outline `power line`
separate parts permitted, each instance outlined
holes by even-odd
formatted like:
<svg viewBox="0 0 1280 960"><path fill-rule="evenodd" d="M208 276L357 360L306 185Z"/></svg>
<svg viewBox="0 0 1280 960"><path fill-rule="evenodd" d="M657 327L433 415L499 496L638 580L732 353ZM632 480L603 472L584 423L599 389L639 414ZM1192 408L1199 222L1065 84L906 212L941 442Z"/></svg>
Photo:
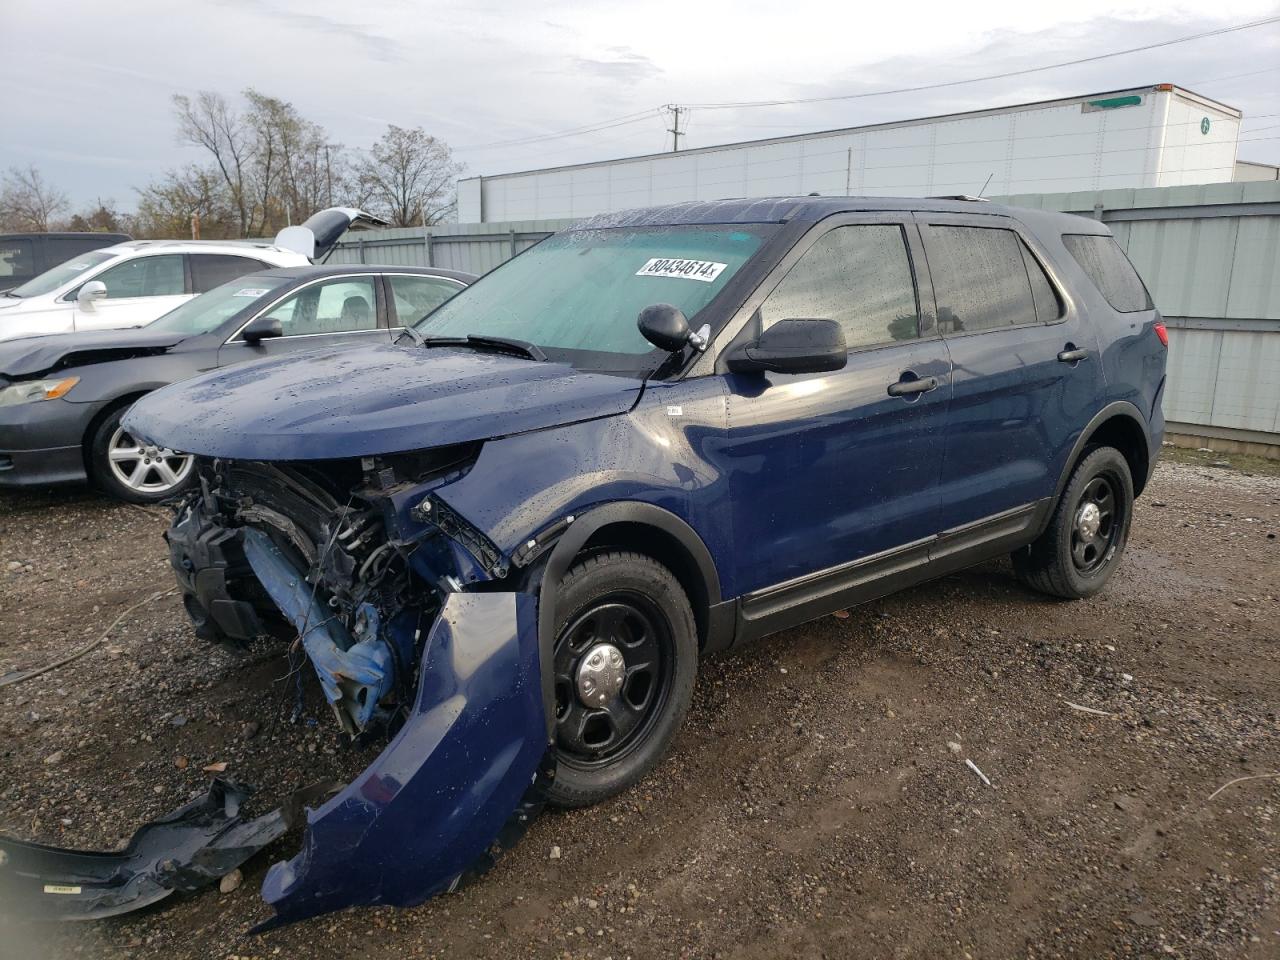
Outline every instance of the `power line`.
<svg viewBox="0 0 1280 960"><path fill-rule="evenodd" d="M583 135L647 120L661 115L659 108L650 108L643 111L621 117L551 133L531 135L527 137L453 148L457 151L473 151L500 147L530 144L568 137Z"/></svg>
<svg viewBox="0 0 1280 960"><path fill-rule="evenodd" d="M587 135L622 126L643 122L662 115L663 111L678 110L686 114L691 107L710 110L808 104L859 99L947 88L992 80L1023 76L1088 63L1255 28L1280 22L1280 15L1141 46L1062 62L966 79L860 93L821 97L715 103L673 104L663 108L652 108L619 117L558 131L454 148L459 152L475 151L533 144L571 137ZM1196 82L1208 82L1269 72L1272 68ZM678 150L679 137L686 132L678 129L680 116L677 112L673 132Z"/></svg>
<svg viewBox="0 0 1280 960"><path fill-rule="evenodd" d="M947 88L975 83L1021 76L1118 57L1273 24L1280 21L1280 15L1141 46L1057 63L965 79L860 93L818 97L752 101L687 104L700 109L735 109L842 101Z"/></svg>

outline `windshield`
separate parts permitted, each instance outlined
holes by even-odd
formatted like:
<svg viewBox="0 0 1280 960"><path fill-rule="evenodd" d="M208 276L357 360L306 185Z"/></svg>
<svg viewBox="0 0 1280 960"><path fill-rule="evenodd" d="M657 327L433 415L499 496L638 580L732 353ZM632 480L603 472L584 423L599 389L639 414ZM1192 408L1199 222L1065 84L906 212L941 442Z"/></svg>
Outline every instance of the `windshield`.
<svg viewBox="0 0 1280 960"><path fill-rule="evenodd" d="M415 328L425 337L498 336L536 343L551 357L584 369L636 372L652 367L655 348L638 332L637 316L646 305L668 302L680 308L696 331L698 314L760 246L772 226L745 226L678 226L569 231L551 237L488 274L425 317Z"/></svg>
<svg viewBox="0 0 1280 960"><path fill-rule="evenodd" d="M79 255L42 273L20 286L7 292L5 296L22 298L47 294L74 280L91 269L112 259L117 254L101 251L95 251Z"/></svg>
<svg viewBox="0 0 1280 960"><path fill-rule="evenodd" d="M244 276L219 286L186 302L147 325L147 329L197 335L211 332L234 315L260 304L274 291L292 281L288 278L261 276Z"/></svg>

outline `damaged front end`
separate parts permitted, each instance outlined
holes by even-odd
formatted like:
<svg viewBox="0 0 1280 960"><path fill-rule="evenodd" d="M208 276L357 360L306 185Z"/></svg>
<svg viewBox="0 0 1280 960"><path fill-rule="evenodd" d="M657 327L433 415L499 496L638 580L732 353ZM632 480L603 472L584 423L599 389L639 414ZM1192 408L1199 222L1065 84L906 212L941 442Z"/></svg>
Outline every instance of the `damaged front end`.
<svg viewBox="0 0 1280 960"><path fill-rule="evenodd" d="M460 518L430 515L428 493L469 469L479 445L470 444L413 454L318 462L272 463L214 460L203 465L200 490L182 505L166 538L185 604L200 638L239 648L264 635L288 642L290 658L305 655L343 732L365 742L389 739L381 753L360 775L307 814L302 848L296 856L269 868L261 893L277 914L264 928L352 905L418 903L487 868L498 851L514 843L541 806L551 769L539 647L536 586L527 568L512 574L498 550ZM139 897L113 896L111 913L144 906L163 888L182 889L185 872L132 863L129 869L148 878ZM28 873L56 891L60 852L41 847L53 858L28 864ZM245 858L284 832L259 830ZM188 832L181 842L198 849L209 843ZM213 833L243 827L222 818ZM272 825L290 822L276 810Z"/></svg>

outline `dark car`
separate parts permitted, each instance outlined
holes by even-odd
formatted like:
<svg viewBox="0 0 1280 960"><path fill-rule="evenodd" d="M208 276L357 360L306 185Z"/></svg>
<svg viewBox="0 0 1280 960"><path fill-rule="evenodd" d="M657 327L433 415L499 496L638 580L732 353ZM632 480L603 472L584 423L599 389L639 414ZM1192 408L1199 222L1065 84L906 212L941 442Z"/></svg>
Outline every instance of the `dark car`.
<svg viewBox="0 0 1280 960"><path fill-rule="evenodd" d="M171 498L193 482L192 456L135 439L120 423L130 404L154 389L203 372L254 359L277 357L307 348L347 348L390 342L404 324L415 322L474 279L472 275L449 270L362 266L308 266L270 269L239 277L187 302L145 327L31 337L0 343L0 487L35 486L91 480L104 491L129 502L146 503Z"/></svg>
<svg viewBox="0 0 1280 960"><path fill-rule="evenodd" d="M128 234L89 232L54 232L50 233L30 233L0 234L0 293L20 285L58 264L83 253L131 240Z"/></svg>
<svg viewBox="0 0 1280 960"><path fill-rule="evenodd" d="M173 565L199 637L238 647L270 634L303 647L340 724L353 735L390 738L380 757L309 816L303 853L268 870L262 893L282 921L354 904L414 904L483 869L544 801L574 808L621 792L654 768L688 709L699 657L1002 554L1031 587L1067 599L1095 594L1113 573L1160 446L1167 335L1140 279L1101 222L959 200L805 198L695 203L602 216L559 233L485 276L394 344L246 364L156 392L132 408L125 429L147 443L201 454L201 491L184 502L167 536Z"/></svg>

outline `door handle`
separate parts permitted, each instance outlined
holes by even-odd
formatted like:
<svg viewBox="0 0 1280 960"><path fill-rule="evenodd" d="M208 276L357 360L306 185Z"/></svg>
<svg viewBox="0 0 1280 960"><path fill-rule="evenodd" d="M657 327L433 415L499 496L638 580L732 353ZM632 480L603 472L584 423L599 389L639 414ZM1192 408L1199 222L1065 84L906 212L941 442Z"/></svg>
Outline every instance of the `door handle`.
<svg viewBox="0 0 1280 960"><path fill-rule="evenodd" d="M1087 350L1083 349L1074 348L1070 349L1065 349L1057 354L1057 360L1066 363L1075 363L1087 359L1089 355Z"/></svg>
<svg viewBox="0 0 1280 960"><path fill-rule="evenodd" d="M938 386L938 380L935 376L910 380L900 380L890 384L887 391L890 396L899 397L929 392Z"/></svg>

